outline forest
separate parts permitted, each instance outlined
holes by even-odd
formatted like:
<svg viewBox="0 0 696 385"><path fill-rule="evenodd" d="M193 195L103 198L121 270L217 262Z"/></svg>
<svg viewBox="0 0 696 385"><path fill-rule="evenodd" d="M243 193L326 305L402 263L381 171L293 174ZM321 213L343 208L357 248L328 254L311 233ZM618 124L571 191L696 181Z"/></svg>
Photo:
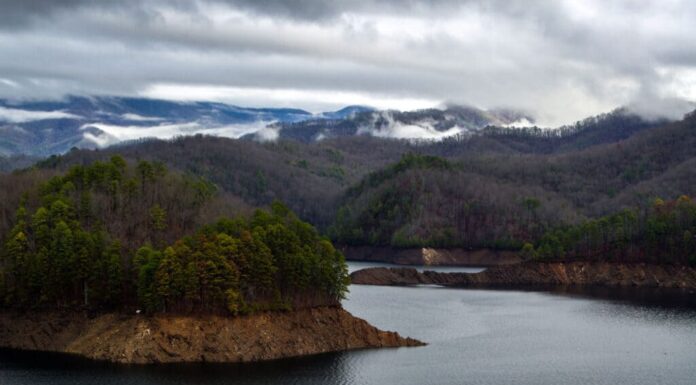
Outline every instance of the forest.
<svg viewBox="0 0 696 385"><path fill-rule="evenodd" d="M252 215L256 208L269 207L275 201L283 201L301 220L309 222L338 245L374 245L398 247L452 247L518 250L528 244L539 254L548 256L548 248L541 243L546 235L624 212L648 213L658 197L669 201L696 195L696 118L695 112L678 121L645 120L622 109L552 131L535 128L487 127L479 135L454 137L440 141L410 141L358 136L333 138L311 143L288 140L260 142L197 135L169 140L144 140L99 150L72 150L64 155L47 158L29 169L0 176L0 238L6 238L15 223L15 212L26 190L30 192L26 210L36 211L42 180L70 174L73 167L107 163L115 156L132 165L112 198L107 187L94 187L101 193L88 195L100 218L86 218L89 227L100 222L128 254L149 243L162 252L164 247L225 216ZM158 214L157 204L165 213L167 231L159 232L152 226L151 214ZM125 184L139 188L138 199L130 199ZM67 193L78 204L81 198L69 188ZM562 255L573 255L571 244L566 244ZM140 163L149 164L152 170L137 171ZM629 253L634 260L654 257ZM174 171L164 175L159 174L164 165ZM642 213L637 220L648 223Z"/></svg>
<svg viewBox="0 0 696 385"><path fill-rule="evenodd" d="M517 250L526 243L536 244L548 232L561 227L577 225L624 210L646 211L657 198L676 199L683 195L693 196L696 183L696 116L692 114L681 121L654 128L642 128L624 140L556 154L544 154L462 151L460 155L435 158L422 152L412 152L390 166L370 173L344 193L337 206L337 216L328 231L337 242L353 245L387 245L395 247L420 247L427 246L508 249ZM631 131L631 119L618 120L617 115L611 114L551 134L535 129L497 129L496 135L510 141L523 139L531 143L547 140L562 142L568 138L593 137L602 131L607 138L612 136L610 126L623 133ZM450 150L440 152L450 154L457 149L456 138L433 145Z"/></svg>
<svg viewBox="0 0 696 385"><path fill-rule="evenodd" d="M540 238L546 228L563 223L560 216L575 219L575 213L565 208L561 199L538 188L498 182L484 176L468 172L463 165L440 158L407 153L400 161L393 165L368 176L359 184L348 190L343 204L338 210L335 221L328 231L332 238L340 244L404 247L456 247L519 250L527 240Z"/></svg>
<svg viewBox="0 0 696 385"><path fill-rule="evenodd" d="M200 178L169 171L163 163L142 161L132 165L116 154L107 161L75 166L60 176L29 170L14 176L17 181L26 181L10 228L3 235L3 246L0 255L0 306L23 309L141 310L147 312L246 314L266 310L286 310L295 308L337 304L347 291L347 269L342 255L311 225L302 221L280 202L273 202L268 210L257 209L250 214L229 218L219 214L236 209L223 200L214 185Z"/></svg>
<svg viewBox="0 0 696 385"><path fill-rule="evenodd" d="M530 243L523 245L522 253L525 258L532 260L592 260L634 262L646 262L662 264L689 264L696 267L696 203L689 197L684 195L673 201L667 201L657 198L651 206L641 209L626 209L617 213L585 221L576 225L562 227L548 231L535 246Z"/></svg>

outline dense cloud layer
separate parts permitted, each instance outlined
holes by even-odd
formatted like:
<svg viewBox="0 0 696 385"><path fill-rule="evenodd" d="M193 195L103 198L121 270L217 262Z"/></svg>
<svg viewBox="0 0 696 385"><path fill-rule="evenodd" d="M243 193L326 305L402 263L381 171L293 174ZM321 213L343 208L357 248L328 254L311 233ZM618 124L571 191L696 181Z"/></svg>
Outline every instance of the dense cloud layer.
<svg viewBox="0 0 696 385"><path fill-rule="evenodd" d="M140 95L184 99L213 99L251 106L293 106L318 111L349 104L362 104L403 109L420 108L448 102L471 104L485 108L504 106L534 111L542 123L555 125L628 104L647 114L678 116L694 106L678 99L696 99L696 2L668 0L647 2L586 0L582 1L452 1L395 1L229 0L171 1L3 0L0 4L0 97L58 97L66 93Z"/></svg>

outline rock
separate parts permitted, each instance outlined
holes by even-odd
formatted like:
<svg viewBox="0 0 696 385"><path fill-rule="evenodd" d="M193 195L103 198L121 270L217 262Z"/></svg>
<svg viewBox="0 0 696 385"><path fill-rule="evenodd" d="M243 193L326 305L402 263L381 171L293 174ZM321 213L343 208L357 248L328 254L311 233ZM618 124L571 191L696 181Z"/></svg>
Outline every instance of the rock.
<svg viewBox="0 0 696 385"><path fill-rule="evenodd" d="M71 353L95 360L134 364L189 362L243 362L269 360L296 356L354 349L386 347L421 346L422 342L409 338L403 338L398 333L381 331L339 307L323 307L288 312L268 313L239 317L207 316L156 316L105 314L90 319L83 314L41 313L0 313L0 346L6 348Z"/></svg>

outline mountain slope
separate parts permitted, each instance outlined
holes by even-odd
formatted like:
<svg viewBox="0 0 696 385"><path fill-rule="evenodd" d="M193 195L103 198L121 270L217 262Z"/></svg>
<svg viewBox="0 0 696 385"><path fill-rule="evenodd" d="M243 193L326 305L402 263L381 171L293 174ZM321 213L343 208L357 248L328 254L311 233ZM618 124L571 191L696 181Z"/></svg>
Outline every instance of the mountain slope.
<svg viewBox="0 0 696 385"><path fill-rule="evenodd" d="M170 141L150 140L125 144L96 151L86 150L75 150L59 157L52 157L39 164L42 168L64 170L75 164L87 164L99 159L107 159L114 154L120 154L131 160L145 159L162 162L182 172L204 177L226 192L253 206L269 205L274 199L286 202L299 216L321 227L327 225L332 220L334 203L346 188L357 181L367 173L396 160L411 147L408 143L363 137L343 138L339 140L308 144L282 141L262 143L199 135L179 138Z"/></svg>
<svg viewBox="0 0 696 385"><path fill-rule="evenodd" d="M10 156L8 157L4 156L0 156L0 173L4 172L8 172L17 169L25 168L30 166L40 159L29 156L23 155L18 155L16 156Z"/></svg>
<svg viewBox="0 0 696 385"><path fill-rule="evenodd" d="M295 141L259 142L204 136L182 137L170 141L152 140L129 143L97 151L76 150L40 163L40 168L64 170L75 164L85 164L119 154L132 161L143 159L162 162L177 170L205 178L245 207L265 206L277 199L287 203L300 217L311 222L325 232L333 222L337 238L349 243L391 244L397 232L400 245L434 244L479 245L516 245L523 240L537 237L544 228L575 222L626 207L641 205L658 195L670 198L680 194L693 194L692 160L696 155L696 138L693 114L682 121L659 126L629 115L614 113L579 125L560 137L534 133L521 137L516 131L439 141L409 141L360 136L348 136L307 143ZM447 168L405 167L401 172L389 173L389 166L406 154L443 157ZM465 229L477 227L478 234L471 234ZM370 181L376 175L383 175L367 185L360 180ZM357 236L351 231L360 228L364 233ZM334 220L338 212L346 221ZM386 172L368 175L386 167ZM349 214L339 212L340 207L347 209ZM590 145L594 141L610 143Z"/></svg>
<svg viewBox="0 0 696 385"><path fill-rule="evenodd" d="M163 100L99 96L95 97L80 97L73 96L57 101L28 101L24 102L0 100L0 156L24 155L41 157L64 153L73 147L94 149L145 138L171 139L175 137L201 134L237 138L242 137L259 141L290 139L306 143L340 137L363 136L410 140L415 143L425 141L441 141L454 147L450 155L455 156L468 152L550 153L576 150L599 144L622 140L642 130L662 125L666 121L646 121L624 109L585 120L575 125L552 130L529 127L534 121L530 116L517 111L500 109L487 111L472 107L450 105L443 109L428 109L413 111L380 111L362 106L349 106L337 111L314 114L302 110L283 108L245 108L213 102L176 102Z"/></svg>
<svg viewBox="0 0 696 385"><path fill-rule="evenodd" d="M681 121L641 132L623 141L557 154L509 154L469 152L452 160L409 155L396 164L371 174L345 193L330 233L338 242L356 245L493 247L497 248L518 247L528 241L535 241L550 228L577 223L585 219L618 211L625 208L649 207L656 197L675 199L681 195L696 195L696 173L693 166L696 162L696 114L691 114Z"/></svg>

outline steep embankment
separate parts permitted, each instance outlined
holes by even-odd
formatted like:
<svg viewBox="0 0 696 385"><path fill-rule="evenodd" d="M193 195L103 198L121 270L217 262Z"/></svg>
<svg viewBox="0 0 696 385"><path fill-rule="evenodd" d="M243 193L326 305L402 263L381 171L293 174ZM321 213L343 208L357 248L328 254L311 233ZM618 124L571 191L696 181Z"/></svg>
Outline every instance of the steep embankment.
<svg viewBox="0 0 696 385"><path fill-rule="evenodd" d="M0 314L0 346L8 348L57 352L74 354L95 360L135 364L189 362L249 362L354 349L386 347L421 346L422 342L409 338L403 338L396 333L382 331L340 308L325 307L282 313L266 313L243 317L130 316L114 314L107 314L92 318L75 314L12 314L8 313Z"/></svg>
<svg viewBox="0 0 696 385"><path fill-rule="evenodd" d="M501 286L516 285L523 286L548 285L626 286L680 288L696 289L696 269L684 266L640 264L618 264L602 262L571 262L567 263L526 263L493 267L479 273L440 273L431 271L419 272L412 268L370 268L351 273L352 284L377 285L401 285L434 284L448 286Z"/></svg>
<svg viewBox="0 0 696 385"><path fill-rule="evenodd" d="M391 263L401 265L430 265L435 266L439 265L458 266L490 266L520 263L519 253L515 251L502 251L487 249L470 250L459 248L444 249L440 248L401 248L366 246L345 246L340 248L347 260Z"/></svg>

